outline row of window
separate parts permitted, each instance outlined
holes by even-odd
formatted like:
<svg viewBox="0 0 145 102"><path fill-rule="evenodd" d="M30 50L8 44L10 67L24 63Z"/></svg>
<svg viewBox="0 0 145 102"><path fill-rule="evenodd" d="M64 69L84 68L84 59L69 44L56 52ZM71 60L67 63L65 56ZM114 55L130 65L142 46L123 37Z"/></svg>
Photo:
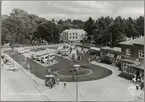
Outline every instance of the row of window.
<svg viewBox="0 0 145 102"><path fill-rule="evenodd" d="M112 59L115 55L116 54L108 53L105 55L105 53L101 52L101 55L104 56L104 55L108 57L112 57ZM121 55L117 55L116 59L121 59Z"/></svg>
<svg viewBox="0 0 145 102"><path fill-rule="evenodd" d="M77 33L68 33L71 35L75 35L76 34L77 36Z"/></svg>
<svg viewBox="0 0 145 102"><path fill-rule="evenodd" d="M144 58L144 50L138 50L138 57L140 58ZM129 55L130 57L131 53L131 49L130 48L126 48L126 55Z"/></svg>
<svg viewBox="0 0 145 102"><path fill-rule="evenodd" d="M70 39L78 39L78 37L76 36L71 37L70 35Z"/></svg>

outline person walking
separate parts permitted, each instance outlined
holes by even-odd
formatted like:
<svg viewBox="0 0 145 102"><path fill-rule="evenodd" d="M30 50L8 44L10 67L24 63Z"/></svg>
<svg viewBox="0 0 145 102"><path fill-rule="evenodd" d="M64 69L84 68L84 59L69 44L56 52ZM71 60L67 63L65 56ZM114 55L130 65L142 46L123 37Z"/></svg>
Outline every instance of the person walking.
<svg viewBox="0 0 145 102"><path fill-rule="evenodd" d="M136 87L136 89L139 90L139 84L137 82Z"/></svg>
<svg viewBox="0 0 145 102"><path fill-rule="evenodd" d="M90 58L88 58L88 62L90 63Z"/></svg>
<svg viewBox="0 0 145 102"><path fill-rule="evenodd" d="M59 78L57 78L57 85L59 85Z"/></svg>
<svg viewBox="0 0 145 102"><path fill-rule="evenodd" d="M64 83L64 89L66 87L66 83Z"/></svg>

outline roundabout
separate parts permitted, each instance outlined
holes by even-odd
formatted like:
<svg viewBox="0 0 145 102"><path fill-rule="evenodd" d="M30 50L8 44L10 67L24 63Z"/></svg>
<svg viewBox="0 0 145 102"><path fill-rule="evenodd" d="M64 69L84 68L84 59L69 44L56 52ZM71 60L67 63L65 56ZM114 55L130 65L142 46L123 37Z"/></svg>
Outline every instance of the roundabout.
<svg viewBox="0 0 145 102"><path fill-rule="evenodd" d="M85 81L89 81L101 79L106 77L112 74L112 71L108 69L107 69L97 66L92 65L86 66L81 65L77 70L73 66L68 68L59 69L54 72L53 73L57 76L58 76L61 82L75 82L79 81L80 82Z"/></svg>

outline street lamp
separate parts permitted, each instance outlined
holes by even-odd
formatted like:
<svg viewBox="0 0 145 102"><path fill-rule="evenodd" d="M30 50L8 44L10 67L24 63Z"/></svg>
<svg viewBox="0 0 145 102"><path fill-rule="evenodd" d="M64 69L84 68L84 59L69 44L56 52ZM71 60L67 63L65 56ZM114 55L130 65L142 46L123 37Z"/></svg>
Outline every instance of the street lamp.
<svg viewBox="0 0 145 102"><path fill-rule="evenodd" d="M48 73L50 77L51 69L48 69Z"/></svg>
<svg viewBox="0 0 145 102"><path fill-rule="evenodd" d="M78 81L76 80L76 101L78 101ZM78 70L78 68L81 66L77 64L75 64L74 67L77 73ZM77 74L76 72L75 76L76 74L76 78L77 80ZM74 69L73 72L74 74Z"/></svg>

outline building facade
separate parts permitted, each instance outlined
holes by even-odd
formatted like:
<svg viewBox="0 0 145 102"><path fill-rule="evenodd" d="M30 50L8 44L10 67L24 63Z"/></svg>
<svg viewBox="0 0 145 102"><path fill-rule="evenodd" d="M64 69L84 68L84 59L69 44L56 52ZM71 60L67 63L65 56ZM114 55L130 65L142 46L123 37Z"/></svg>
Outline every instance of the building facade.
<svg viewBox="0 0 145 102"><path fill-rule="evenodd" d="M121 48L117 47L113 47L113 48L106 46L104 47L102 47L100 53L101 51L100 57L103 63L104 61L107 62L109 64L111 64L116 65L118 60L121 59Z"/></svg>
<svg viewBox="0 0 145 102"><path fill-rule="evenodd" d="M86 33L87 32L82 29L67 29L65 30L61 33L60 40L68 42L70 41L71 42L79 42L85 37Z"/></svg>
<svg viewBox="0 0 145 102"><path fill-rule="evenodd" d="M121 72L124 74L129 76L133 78L134 76L137 79L144 80L144 37L140 37L142 38L139 38L123 42L120 43L121 47L121 60L120 58L121 66Z"/></svg>

